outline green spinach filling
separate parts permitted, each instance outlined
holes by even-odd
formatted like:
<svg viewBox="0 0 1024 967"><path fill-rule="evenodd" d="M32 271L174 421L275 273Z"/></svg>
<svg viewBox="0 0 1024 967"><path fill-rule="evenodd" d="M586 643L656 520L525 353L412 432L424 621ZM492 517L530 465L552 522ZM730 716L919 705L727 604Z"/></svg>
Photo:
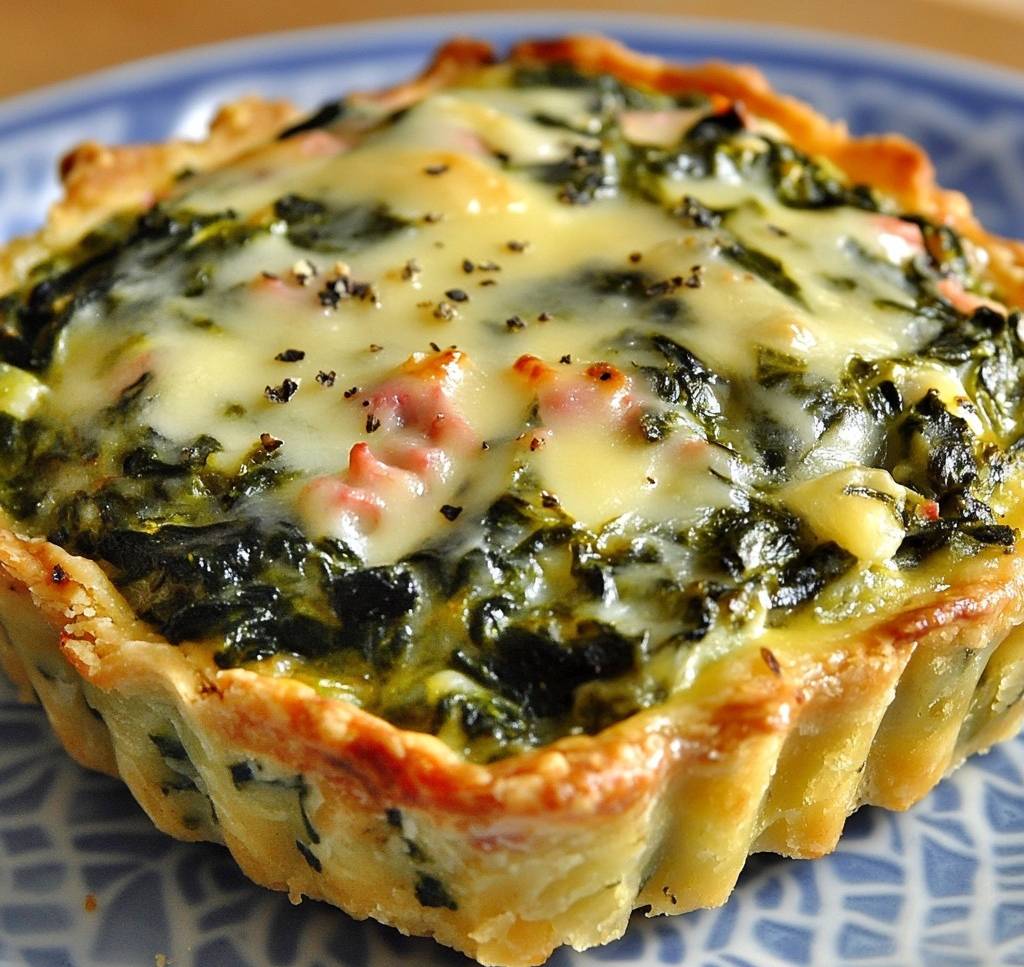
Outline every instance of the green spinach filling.
<svg viewBox="0 0 1024 967"><path fill-rule="evenodd" d="M152 375L144 371L90 426L64 427L42 411L25 419L0 411L0 504L25 527L73 552L100 560L136 611L172 642L212 639L221 668L288 660L290 669L404 727L438 733L476 759L489 760L572 733L597 731L669 696L668 658L759 621L778 625L856 572L856 557L833 541L824 540L779 497L783 486L838 438L853 439L860 464L884 469L936 508L930 516L863 486L846 492L888 504L907 534L893 560L908 572L935 555L1012 547L1017 535L991 509L993 489L1018 472L1024 375L1020 312L959 311L935 287L945 277L978 292L962 242L951 229L901 215L921 229L925 250L899 268L861 249L850 252L858 273L829 280L835 290L854 290L881 275L906 294L905 300L878 300L878 311L920 318L924 337L910 356L850 360L836 381L812 375L805 360L761 346L751 378L717 370L686 346L692 311L684 296L701 276L664 280L644 270L594 263L522 294L522 318L534 318L538 305L553 309L557 324L573 326L580 300L616 300L624 317L621 336L604 350L650 392L640 431L651 447L695 426L720 457L711 469L728 498L687 521L652 521L628 513L595 529L572 519L523 464L515 464L508 488L481 513L455 513L444 533L394 563L370 565L339 539L313 539L273 496L294 476L281 451L258 441L232 473L213 466L222 444L212 435L169 440L146 422ZM417 227L382 204L338 206L296 193L282 194L261 221L231 211L199 214L173 202L115 220L33 270L26 286L0 300L0 361L46 378L65 329L85 310L100 314L111 333L158 306L126 294L141 275L159 272L184 299L215 295L221 261L272 231L315 259L355 253ZM735 210L667 200L664 186L676 177L714 180L725 168L769 188L782 205L814 212L846 207L886 212L889 204L786 144L752 132L735 109L701 118L670 148L637 147L625 138L616 120L622 111L699 105L699 98L669 99L557 65L517 71L512 86L590 91L597 146L575 146L558 162L521 166L499 157L496 164L547 186L567 205L595 205L622 194L662 209L673 224L716 235L722 257L803 307L807 297L782 260L739 237ZM998 439L985 445L933 389L914 403L905 401L892 373L923 359L953 367ZM454 901L434 877L424 873L416 887L421 904L454 907ZM284 134L287 138L340 120L346 109L334 103ZM778 406L780 399L813 429L810 448ZM430 680L442 671L456 673L459 685L432 694ZM569 120L537 114L537 124L572 129ZM78 486L65 485L69 464L83 469ZM319 862L307 844L296 842L312 867ZM240 767L235 784L258 781Z"/></svg>

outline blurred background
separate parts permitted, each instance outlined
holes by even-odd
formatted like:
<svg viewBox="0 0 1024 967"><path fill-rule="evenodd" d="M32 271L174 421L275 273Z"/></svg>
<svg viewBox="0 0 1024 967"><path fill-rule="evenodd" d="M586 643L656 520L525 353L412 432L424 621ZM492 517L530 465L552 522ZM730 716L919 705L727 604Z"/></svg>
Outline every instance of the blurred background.
<svg viewBox="0 0 1024 967"><path fill-rule="evenodd" d="M7 1L0 4L3 14L4 60L0 76L0 98L112 65L197 44L262 33L379 18L472 11L539 10L615 11L689 17L710 17L750 23L815 28L904 43L977 58L1005 66L1024 68L1024 0L735 0L556 0L512 0L507 6L494 0L319 0L63 0L38 3Z"/></svg>

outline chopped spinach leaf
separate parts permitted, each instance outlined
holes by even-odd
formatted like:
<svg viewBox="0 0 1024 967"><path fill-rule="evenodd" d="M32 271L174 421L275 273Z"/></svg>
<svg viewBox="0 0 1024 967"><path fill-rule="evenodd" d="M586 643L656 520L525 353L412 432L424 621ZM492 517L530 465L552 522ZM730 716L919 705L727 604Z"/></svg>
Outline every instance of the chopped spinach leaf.
<svg viewBox="0 0 1024 967"><path fill-rule="evenodd" d="M801 305L806 306L801 288L786 271L781 261L773 256L737 241L723 245L722 254L740 268L760 278L775 289Z"/></svg>
<svg viewBox="0 0 1024 967"><path fill-rule="evenodd" d="M650 345L665 359L662 367L642 367L641 371L647 376L655 393L667 404L683 404L710 435L714 436L723 415L722 407L714 389L724 381L688 349L663 334L655 334L649 337Z"/></svg>
<svg viewBox="0 0 1024 967"><path fill-rule="evenodd" d="M923 468L914 474L910 483L920 492L928 496L940 498L966 489L978 478L979 466L973 434L965 420L950 413L935 390L931 390L911 409L900 428L900 438L906 455L912 457L916 448L924 455Z"/></svg>
<svg viewBox="0 0 1024 967"><path fill-rule="evenodd" d="M586 147L576 144L564 159L556 162L532 166L529 171L541 182L558 186L558 199L568 204L585 205L597 199L614 195L617 191L619 182L618 165L614 154L601 147Z"/></svg>
<svg viewBox="0 0 1024 967"><path fill-rule="evenodd" d="M313 853L312 849L300 840L296 839L295 844L296 848L303 857L314 872L321 873L323 868L321 860Z"/></svg>
<svg viewBox="0 0 1024 967"><path fill-rule="evenodd" d="M421 871L417 876L414 890L417 901L424 907L439 908L446 908L450 910L458 910L458 905L440 879L435 876Z"/></svg>
<svg viewBox="0 0 1024 967"><path fill-rule="evenodd" d="M373 567L351 570L338 575L331 583L331 599L334 610L341 622L343 641L350 646L358 648L375 667L388 667L398 660L410 643L410 633L406 622L420 601L421 589L414 574L409 569L400 567Z"/></svg>
<svg viewBox="0 0 1024 967"><path fill-rule="evenodd" d="M314 112L302 120L288 127L277 136L279 140L285 140L299 134L326 127L341 119L346 112L346 103L342 100L333 100L325 103Z"/></svg>
<svg viewBox="0 0 1024 967"><path fill-rule="evenodd" d="M383 204L359 204L333 208L322 202L292 194L278 199L274 206L275 215L287 224L286 235L295 246L317 252L332 253L354 252L384 240L408 228L410 223L394 214Z"/></svg>
<svg viewBox="0 0 1024 967"><path fill-rule="evenodd" d="M809 601L831 581L841 576L852 567L856 559L849 553L832 541L818 546L789 561L781 571L771 597L772 608L787 610L795 608Z"/></svg>
<svg viewBox="0 0 1024 967"><path fill-rule="evenodd" d="M159 752L161 756L167 759L188 761L188 756L186 750L177 735L166 735L158 733L152 733L149 737L152 742Z"/></svg>
<svg viewBox="0 0 1024 967"><path fill-rule="evenodd" d="M569 711L575 689L584 682L623 674L635 665L637 640L627 638L610 625L595 621L579 623L568 635L554 622L537 621L530 624L513 625L504 630L480 659L478 669L484 680L505 697L521 706L528 714L539 717L563 715Z"/></svg>

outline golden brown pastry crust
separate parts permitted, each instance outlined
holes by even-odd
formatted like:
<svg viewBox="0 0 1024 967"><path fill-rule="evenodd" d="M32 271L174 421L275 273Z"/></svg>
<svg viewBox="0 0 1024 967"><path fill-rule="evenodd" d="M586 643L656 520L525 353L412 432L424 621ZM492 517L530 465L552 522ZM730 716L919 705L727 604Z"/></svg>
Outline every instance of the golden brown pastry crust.
<svg viewBox="0 0 1024 967"><path fill-rule="evenodd" d="M866 801L902 810L918 799L965 756L1013 733L1020 723L1024 553L991 555L957 569L946 590L913 602L903 612L829 637L828 646L777 657L747 645L705 669L707 699L679 697L591 737L576 737L491 765L468 764L434 736L407 732L342 701L324 698L303 684L243 670L218 671L202 646L172 646L139 622L98 565L0 526L0 662L24 693L34 688L70 754L87 766L121 775L160 828L180 838L224 841L250 877L269 886L331 901L358 917L372 916L407 932L431 935L489 964L537 964L562 942L583 948L619 937L636 906L674 913L725 901L751 849L811 857L832 850L848 813ZM986 235L959 194L938 189L930 163L919 147L895 136L851 140L844 128L773 92L758 71L719 64L674 67L592 36L522 44L510 56L519 61L566 61L665 91L700 90L738 100L785 129L799 148L827 156L851 175L898 197L908 208L949 222L990 251L997 282L1013 300L1024 294L1024 248ZM152 201L183 166L199 169L220 165L279 131L295 113L289 107L247 100L220 113L206 142L130 148L79 147L61 166L66 192L41 233L0 255L0 289L17 283L41 255L69 244L112 212ZM397 108L494 59L486 44L459 39L445 46L422 78L369 98ZM302 836L301 817L285 793L236 785L229 766L248 759L281 776L300 774L311 791L304 804L317 835L318 872L294 845ZM171 796L159 785L162 764L148 735L173 728L198 773L198 792ZM457 910L417 901L417 878L426 874L450 885ZM412 863L410 839L425 859Z"/></svg>
<svg viewBox="0 0 1024 967"><path fill-rule="evenodd" d="M35 235L9 243L0 254L0 290L5 291L19 284L34 265L53 252L70 246L116 211L144 208L152 205L184 169L203 170L223 164L272 137L298 114L293 105L248 97L221 108L211 122L208 137L203 141L172 140L158 145L107 146L91 140L78 145L62 159L58 170L65 195L50 209L45 226Z"/></svg>

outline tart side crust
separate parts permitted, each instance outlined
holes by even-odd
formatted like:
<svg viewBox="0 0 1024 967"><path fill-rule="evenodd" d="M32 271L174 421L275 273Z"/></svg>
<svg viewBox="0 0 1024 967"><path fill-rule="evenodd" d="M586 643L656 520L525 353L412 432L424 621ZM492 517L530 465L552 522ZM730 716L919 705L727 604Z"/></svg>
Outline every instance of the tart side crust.
<svg viewBox="0 0 1024 967"><path fill-rule="evenodd" d="M581 949L620 937L635 906L650 905L652 913L678 912L725 902L751 849L808 857L832 850L848 814L864 802L906 809L966 756L1016 731L1022 715L1020 669L1024 558L1008 554L983 583L962 584L829 648L827 655L784 660L777 675L755 648L742 648L710 669L717 700L689 703L683 697L589 738L573 738L487 767L464 762L433 736L402 731L345 703L324 699L304 685L240 670L216 671L204 648L167 645L138 624L98 566L47 543L0 531L0 564L18 598L0 607L11 640L0 647L36 690L67 749L84 765L120 774L158 826L178 838L225 842L249 877L269 887L333 902L357 917L373 917L409 933L430 935L490 964L538 964L563 942ZM152 735L176 736L197 776L195 794L168 793L166 768L153 744ZM278 784L262 788L233 782L238 763L254 763ZM424 905L418 890L426 875L444 886L454 908ZM19 607L46 622L13 635L11 617ZM292 792L296 776L308 790L304 820ZM298 844L315 856L315 869ZM56 563L65 577L53 582Z"/></svg>
<svg viewBox="0 0 1024 967"><path fill-rule="evenodd" d="M1024 552L990 557L984 569L959 570L947 589L857 632L770 662L753 643L702 671L711 697L693 701L684 695L591 737L576 737L488 766L466 763L434 736L403 731L347 703L323 698L303 684L240 670L218 671L202 643L172 646L138 620L99 566L44 541L20 536L0 518L0 662L24 694L35 691L68 751L84 765L122 776L158 827L181 839L224 841L251 878L270 887L331 901L358 918L370 916L410 933L430 935L489 964L538 964L563 942L581 949L620 937L635 906L650 905L653 914L724 903L751 849L814 857L833 849L847 814L864 802L906 809L967 755L1015 732L1024 713L1024 593ZM898 197L910 209L947 221L991 253L993 274L1010 298L1024 301L1024 247L985 234L961 195L937 188L931 164L919 148L897 136L856 139L797 102L773 93L758 71L719 64L674 68L597 37L522 44L511 55L517 61L568 61L667 91L695 88L737 99L784 128L799 148L827 156L850 174ZM262 143L296 116L287 105L248 100L223 109L205 142L131 148L79 147L61 166L66 193L38 236L10 245L0 257L0 290L18 284L41 257L71 243L114 211L154 201L182 167L213 168ZM474 40L448 43L420 79L366 98L397 109L495 59L489 47ZM180 742L184 757L162 755L157 739Z"/></svg>

